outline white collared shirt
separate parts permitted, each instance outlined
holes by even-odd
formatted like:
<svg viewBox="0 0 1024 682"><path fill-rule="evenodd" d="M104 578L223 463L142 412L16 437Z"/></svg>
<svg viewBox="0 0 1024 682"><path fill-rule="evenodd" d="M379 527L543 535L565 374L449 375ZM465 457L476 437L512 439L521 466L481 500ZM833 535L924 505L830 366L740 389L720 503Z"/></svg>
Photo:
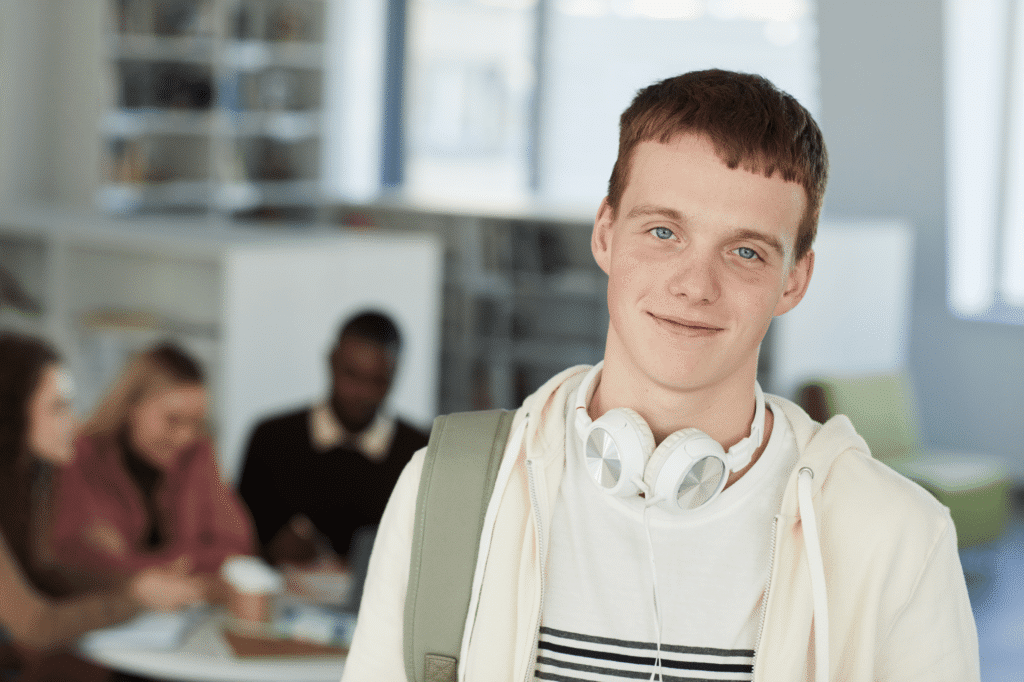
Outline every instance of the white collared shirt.
<svg viewBox="0 0 1024 682"><path fill-rule="evenodd" d="M376 462L384 460L389 452L396 428L396 419L380 410L369 426L361 432L351 434L339 421L326 400L313 406L310 411L309 426L311 443L314 448L321 452L340 446L344 444L364 455L369 461Z"/></svg>

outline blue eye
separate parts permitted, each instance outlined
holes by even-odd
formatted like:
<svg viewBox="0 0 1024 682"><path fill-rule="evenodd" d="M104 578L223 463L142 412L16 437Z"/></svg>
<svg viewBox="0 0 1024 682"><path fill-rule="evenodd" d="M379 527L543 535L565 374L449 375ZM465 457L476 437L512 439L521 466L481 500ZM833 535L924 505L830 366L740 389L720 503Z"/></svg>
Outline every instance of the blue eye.
<svg viewBox="0 0 1024 682"><path fill-rule="evenodd" d="M757 252L752 249L748 247L740 247L734 251L742 258L748 260L752 260L759 257L758 256Z"/></svg>
<svg viewBox="0 0 1024 682"><path fill-rule="evenodd" d="M673 232L669 228L665 227L655 227L652 231L655 236L659 239L665 240L669 239L673 237Z"/></svg>

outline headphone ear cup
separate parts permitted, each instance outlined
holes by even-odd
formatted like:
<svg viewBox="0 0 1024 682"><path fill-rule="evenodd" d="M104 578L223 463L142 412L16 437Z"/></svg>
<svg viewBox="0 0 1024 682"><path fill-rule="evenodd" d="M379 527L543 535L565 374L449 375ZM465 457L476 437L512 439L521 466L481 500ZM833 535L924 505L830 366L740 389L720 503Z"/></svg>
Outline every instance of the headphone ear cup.
<svg viewBox="0 0 1024 682"><path fill-rule="evenodd" d="M645 467L643 478L651 490L655 491L658 478L666 463L686 439L699 436L703 433L695 428L686 428L671 434L659 445L655 448ZM685 453L681 451L680 456L685 457Z"/></svg>
<svg viewBox="0 0 1024 682"><path fill-rule="evenodd" d="M663 441L652 457L645 477L661 507L672 512L688 511L702 506L718 495L724 487L729 472L724 451L719 443L698 429L688 428L674 433Z"/></svg>
<svg viewBox="0 0 1024 682"><path fill-rule="evenodd" d="M642 477L648 455L654 448L654 439L649 427L639 414L629 408L614 408L591 423L583 432L583 444L586 468L599 487L616 496L629 497L639 493L634 479Z"/></svg>

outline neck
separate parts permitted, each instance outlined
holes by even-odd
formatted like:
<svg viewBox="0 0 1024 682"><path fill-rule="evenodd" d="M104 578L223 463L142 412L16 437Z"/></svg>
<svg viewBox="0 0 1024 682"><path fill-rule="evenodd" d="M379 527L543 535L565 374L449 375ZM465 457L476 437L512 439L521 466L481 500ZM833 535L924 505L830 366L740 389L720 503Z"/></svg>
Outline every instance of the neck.
<svg viewBox="0 0 1024 682"><path fill-rule="evenodd" d="M334 400L329 400L329 404L331 412L340 425L344 428L347 434L354 435L361 433L367 429L373 422L376 417L376 413L372 414L368 419L357 421L347 418Z"/></svg>
<svg viewBox="0 0 1024 682"><path fill-rule="evenodd" d="M154 458L145 452L142 448L138 447L132 434L130 427L126 425L120 433L118 437L119 443L126 457L134 458L138 462L142 463L158 472L163 472L164 466Z"/></svg>
<svg viewBox="0 0 1024 682"><path fill-rule="evenodd" d="M640 414L651 429L656 444L660 444L668 435L685 428L697 428L721 444L727 450L749 434L755 410L754 388L756 367L747 375L738 372L736 378L713 385L681 388L653 382L636 368L613 362L606 362L588 411L591 418L596 419L609 410L619 407L630 408Z"/></svg>

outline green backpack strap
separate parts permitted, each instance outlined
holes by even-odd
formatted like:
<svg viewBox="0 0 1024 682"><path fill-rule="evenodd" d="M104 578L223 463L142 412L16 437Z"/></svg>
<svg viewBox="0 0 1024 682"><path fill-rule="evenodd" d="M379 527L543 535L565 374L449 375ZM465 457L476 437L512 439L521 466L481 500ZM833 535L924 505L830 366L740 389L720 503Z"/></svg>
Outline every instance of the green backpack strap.
<svg viewBox="0 0 1024 682"><path fill-rule="evenodd" d="M515 412L500 410L479 412L458 413L437 417L431 431L418 492L408 588L405 606L404 645L406 675L411 682L455 682L457 665L470 599L484 519Z"/></svg>

